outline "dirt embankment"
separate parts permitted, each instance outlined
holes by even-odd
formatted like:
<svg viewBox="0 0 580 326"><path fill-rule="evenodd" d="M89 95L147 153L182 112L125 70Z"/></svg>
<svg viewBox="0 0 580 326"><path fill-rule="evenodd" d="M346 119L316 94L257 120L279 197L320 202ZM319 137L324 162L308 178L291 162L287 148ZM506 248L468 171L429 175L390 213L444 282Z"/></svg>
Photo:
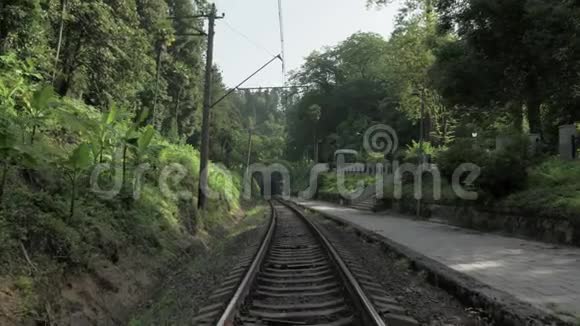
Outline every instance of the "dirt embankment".
<svg viewBox="0 0 580 326"><path fill-rule="evenodd" d="M126 325L136 316L132 323L147 325L160 324L156 322L140 321L142 316L157 316L156 309L170 311L172 316L181 309L185 293L203 293L203 288L211 285L211 279L219 279L220 270L227 271L227 265L245 241L252 241L259 226L264 221L265 205L248 211L247 217L237 219L236 223L227 228L215 229L209 232L202 232L195 237L186 236L176 241L177 247L173 252L161 252L145 248L133 247L119 248L112 260L97 255L82 268L62 271L54 261L40 257L31 257L32 266L25 260L10 265L21 267L2 268L0 275L0 326L32 325L72 325L76 326L109 325ZM184 292L171 292L177 289ZM222 260L216 258L224 256ZM148 311L155 312L148 315Z"/></svg>
<svg viewBox="0 0 580 326"><path fill-rule="evenodd" d="M259 244L267 229L269 214L269 208L263 207L254 211L243 221L234 228L230 234L205 253L171 273L167 274L165 280L156 295L142 306L131 321L130 326L153 325L189 325L195 316L195 312L207 303L206 299L221 283L230 271L238 262L241 255L245 253L246 249Z"/></svg>

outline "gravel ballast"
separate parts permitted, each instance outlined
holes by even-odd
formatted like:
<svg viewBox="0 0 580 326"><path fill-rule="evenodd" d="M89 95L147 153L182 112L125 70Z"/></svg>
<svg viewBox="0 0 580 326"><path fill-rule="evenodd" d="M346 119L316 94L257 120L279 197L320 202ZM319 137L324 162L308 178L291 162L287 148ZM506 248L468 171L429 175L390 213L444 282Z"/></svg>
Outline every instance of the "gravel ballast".
<svg viewBox="0 0 580 326"><path fill-rule="evenodd" d="M379 244L366 241L358 235L355 229L344 225L340 225L317 214L308 214L312 219L326 234L332 242L340 242L342 246L351 252L354 256L359 257L361 265L382 285L384 290L397 300L400 305L406 309L408 314L424 325L493 325L484 314L475 309L466 307L445 291L429 283L425 273L412 271L410 261L393 253L386 252Z"/></svg>

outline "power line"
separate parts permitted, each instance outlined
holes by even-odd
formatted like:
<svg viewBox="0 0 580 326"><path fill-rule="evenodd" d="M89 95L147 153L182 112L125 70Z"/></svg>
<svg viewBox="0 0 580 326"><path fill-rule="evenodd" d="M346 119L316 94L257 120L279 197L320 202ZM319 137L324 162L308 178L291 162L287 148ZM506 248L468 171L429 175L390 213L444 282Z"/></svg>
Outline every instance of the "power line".
<svg viewBox="0 0 580 326"><path fill-rule="evenodd" d="M237 90L240 87L260 72L277 59L282 60L281 55L277 55L245 79L235 87L231 89L224 95L219 99L212 105L210 106L213 108L227 97Z"/></svg>
<svg viewBox="0 0 580 326"><path fill-rule="evenodd" d="M280 90L301 89L307 89L311 88L310 86L306 85L297 85L293 86L278 86L258 87L239 87L235 89L237 90L242 91L249 90L247 91L258 90Z"/></svg>
<svg viewBox="0 0 580 326"><path fill-rule="evenodd" d="M233 26L226 20L224 19L223 21L228 29L229 29L240 36L253 45L257 48L266 52L271 56L277 55L273 53L265 47L263 46L259 43L253 40L248 36L237 29Z"/></svg>
<svg viewBox="0 0 580 326"><path fill-rule="evenodd" d="M286 63L285 49L284 32L283 15L282 0L278 0L279 23L280 29L281 52L282 62L282 67L283 81L285 85L286 83Z"/></svg>

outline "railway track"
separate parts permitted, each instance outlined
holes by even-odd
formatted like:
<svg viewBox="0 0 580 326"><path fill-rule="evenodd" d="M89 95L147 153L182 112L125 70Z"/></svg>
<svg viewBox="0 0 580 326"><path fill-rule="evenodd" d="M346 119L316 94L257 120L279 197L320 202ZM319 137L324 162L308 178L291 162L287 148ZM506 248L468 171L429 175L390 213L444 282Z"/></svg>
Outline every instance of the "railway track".
<svg viewBox="0 0 580 326"><path fill-rule="evenodd" d="M211 296L209 304L199 311L193 325L214 325L223 326L246 325L299 325L336 326L359 325L416 325L415 320L404 316L404 310L399 307L361 267L357 266L356 259L342 248L334 246L324 235L318 227L292 206L281 202L271 203L272 212L270 225L259 248L252 250L256 253L243 256L239 265L233 269L220 288Z"/></svg>

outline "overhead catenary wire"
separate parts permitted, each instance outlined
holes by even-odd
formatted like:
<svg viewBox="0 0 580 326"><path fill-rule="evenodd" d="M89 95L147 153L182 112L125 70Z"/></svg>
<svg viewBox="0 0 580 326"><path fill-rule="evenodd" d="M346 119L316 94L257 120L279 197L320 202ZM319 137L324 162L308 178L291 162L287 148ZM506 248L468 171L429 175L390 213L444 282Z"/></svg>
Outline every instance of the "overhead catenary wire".
<svg viewBox="0 0 580 326"><path fill-rule="evenodd" d="M236 86L228 91L228 92L210 106L213 108L214 107L234 92L249 80L259 73L269 65L277 59L282 60L281 56L282 55L278 54L249 76Z"/></svg>
<svg viewBox="0 0 580 326"><path fill-rule="evenodd" d="M283 83L286 84L286 62L285 47L284 26L283 13L282 0L278 0L279 25L280 29L281 54L282 62L282 73Z"/></svg>
<svg viewBox="0 0 580 326"><path fill-rule="evenodd" d="M237 34L244 39L256 47L256 48L261 50L265 52L269 55L272 56L276 56L276 54L275 54L267 48L254 40L244 33L230 24L225 18L223 21L225 24L225 26L233 32Z"/></svg>

